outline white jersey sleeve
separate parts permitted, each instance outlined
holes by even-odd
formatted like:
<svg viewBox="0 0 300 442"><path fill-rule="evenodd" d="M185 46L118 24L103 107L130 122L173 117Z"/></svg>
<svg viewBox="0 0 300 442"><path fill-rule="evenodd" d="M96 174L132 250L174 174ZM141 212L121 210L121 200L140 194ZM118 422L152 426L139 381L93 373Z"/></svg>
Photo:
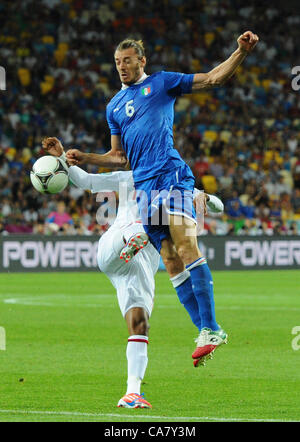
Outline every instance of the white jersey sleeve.
<svg viewBox="0 0 300 442"><path fill-rule="evenodd" d="M128 184L127 185L130 190L134 187L132 171L124 171L107 173L91 174L86 172L79 167L75 166L71 166L69 169L69 177L72 183L78 187L85 190L90 190L94 193L101 192L109 192L113 191L120 192L120 185Z"/></svg>
<svg viewBox="0 0 300 442"><path fill-rule="evenodd" d="M223 213L224 211L224 205L222 201L217 197L214 195L212 195L208 194L209 198L210 198L208 202L207 200L207 206L210 211L214 213Z"/></svg>
<svg viewBox="0 0 300 442"><path fill-rule="evenodd" d="M122 171L107 173L91 174L76 166L71 166L69 169L69 178L72 183L78 187L85 190L89 190L94 193L111 192L117 192L119 196L119 204L116 218L113 224L117 228L121 229L125 226L135 222L140 222L139 212L135 197L135 190L132 171Z"/></svg>

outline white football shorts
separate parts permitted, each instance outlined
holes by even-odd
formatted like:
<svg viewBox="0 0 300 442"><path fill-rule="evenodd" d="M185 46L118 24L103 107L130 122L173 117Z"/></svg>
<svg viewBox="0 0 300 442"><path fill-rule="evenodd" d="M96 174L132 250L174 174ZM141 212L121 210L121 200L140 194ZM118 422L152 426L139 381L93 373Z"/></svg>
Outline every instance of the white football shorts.
<svg viewBox="0 0 300 442"><path fill-rule="evenodd" d="M155 284L154 277L158 269L160 260L160 256L150 242L141 250L127 263L120 259L120 254L125 245L123 236L128 239L135 233L144 231L141 223L137 223L128 227L120 229L120 227L114 225L100 238L97 257L99 269L106 274L117 291L117 296L120 309L123 316L125 316L128 310L134 307L140 307L146 309L150 318L152 312L155 289Z"/></svg>

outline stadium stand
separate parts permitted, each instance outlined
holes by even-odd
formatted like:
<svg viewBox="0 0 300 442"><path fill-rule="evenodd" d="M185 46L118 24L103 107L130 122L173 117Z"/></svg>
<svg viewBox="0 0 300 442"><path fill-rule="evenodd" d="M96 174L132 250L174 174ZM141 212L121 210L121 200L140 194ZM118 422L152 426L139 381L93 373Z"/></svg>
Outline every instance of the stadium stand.
<svg viewBox="0 0 300 442"><path fill-rule="evenodd" d="M0 228L2 234L25 233L64 234L102 234L108 226L98 226L95 217L99 205L94 196L70 186L60 195L48 196L38 195L31 185L29 175L33 162L42 154L41 141L44 136L58 136L66 146L102 153L109 149L110 136L105 117L106 102L120 89L119 79L114 67L113 54L117 43L125 37L142 38L146 45L149 74L161 69L190 73L199 71L206 72L229 56L236 47L236 37L249 28L261 37L259 45L239 69L236 75L223 87L178 99L175 110L175 145L195 174L197 187L221 197L226 207L224 216L207 217L203 234L221 235L260 234L300 235L300 92L292 89L291 60L299 60L300 16L291 11L284 14L270 2L251 1L246 4L237 0L205 1L168 0L140 2L136 0L95 1L69 0L41 0L42 7L36 8L33 0L0 2L0 60L6 71L6 90L0 92ZM57 228L52 227L48 216L62 206L59 201L64 201L64 211L70 221ZM94 173L99 170L91 167L87 169Z"/></svg>

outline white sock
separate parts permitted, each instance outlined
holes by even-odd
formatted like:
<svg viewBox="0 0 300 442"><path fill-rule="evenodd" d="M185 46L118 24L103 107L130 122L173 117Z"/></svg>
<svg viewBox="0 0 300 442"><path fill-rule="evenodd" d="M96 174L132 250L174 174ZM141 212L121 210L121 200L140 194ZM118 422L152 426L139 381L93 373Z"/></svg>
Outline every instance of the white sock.
<svg viewBox="0 0 300 442"><path fill-rule="evenodd" d="M128 338L128 341L126 353L128 364L127 393L125 394L134 393L140 394L141 381L144 377L148 361L147 350L148 340L148 336L138 335L133 335Z"/></svg>

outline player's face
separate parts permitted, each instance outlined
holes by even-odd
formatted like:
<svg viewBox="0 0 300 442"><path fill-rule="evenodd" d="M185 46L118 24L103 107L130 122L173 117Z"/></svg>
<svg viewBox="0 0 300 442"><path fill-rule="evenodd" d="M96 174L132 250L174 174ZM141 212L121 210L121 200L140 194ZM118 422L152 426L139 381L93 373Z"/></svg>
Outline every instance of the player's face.
<svg viewBox="0 0 300 442"><path fill-rule="evenodd" d="M139 57L134 48L129 48L124 50L115 52L115 58L116 68L119 74L121 82L126 85L130 85L136 82L140 78L144 71L144 67L146 63L145 57Z"/></svg>

